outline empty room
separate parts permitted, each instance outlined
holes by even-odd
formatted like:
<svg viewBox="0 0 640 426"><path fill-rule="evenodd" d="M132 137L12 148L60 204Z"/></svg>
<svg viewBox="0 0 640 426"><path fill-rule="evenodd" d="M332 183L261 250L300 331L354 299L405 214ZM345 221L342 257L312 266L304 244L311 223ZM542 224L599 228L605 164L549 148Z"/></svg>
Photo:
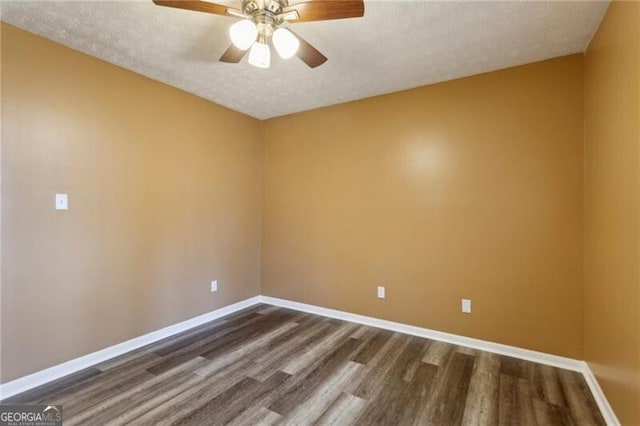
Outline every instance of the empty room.
<svg viewBox="0 0 640 426"><path fill-rule="evenodd" d="M204 0L1 0L0 5L1 186L0 271L0 426L63 425L611 425L640 426L640 1Z"/></svg>

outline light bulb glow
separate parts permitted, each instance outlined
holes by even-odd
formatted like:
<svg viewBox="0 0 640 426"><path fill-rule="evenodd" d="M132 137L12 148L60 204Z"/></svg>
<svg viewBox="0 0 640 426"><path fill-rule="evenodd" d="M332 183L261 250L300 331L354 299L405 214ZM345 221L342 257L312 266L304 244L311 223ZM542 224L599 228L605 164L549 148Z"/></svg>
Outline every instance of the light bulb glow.
<svg viewBox="0 0 640 426"><path fill-rule="evenodd" d="M239 49L243 50L247 50L254 43L256 39L258 34L258 30L256 26L252 21L248 20L242 20L232 25L229 30L232 43Z"/></svg>
<svg viewBox="0 0 640 426"><path fill-rule="evenodd" d="M299 39L288 30L284 28L277 28L273 34L272 38L274 46L279 55L284 59L288 59L295 55L299 47Z"/></svg>
<svg viewBox="0 0 640 426"><path fill-rule="evenodd" d="M248 62L252 65L259 68L269 68L270 64L271 55L269 47L267 44L261 41L256 41L251 47L249 54Z"/></svg>

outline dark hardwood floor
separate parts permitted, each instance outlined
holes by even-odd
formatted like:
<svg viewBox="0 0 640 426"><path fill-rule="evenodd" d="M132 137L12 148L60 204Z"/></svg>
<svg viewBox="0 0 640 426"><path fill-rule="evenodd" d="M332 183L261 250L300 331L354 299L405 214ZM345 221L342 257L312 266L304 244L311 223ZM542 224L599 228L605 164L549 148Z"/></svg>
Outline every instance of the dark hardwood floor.
<svg viewBox="0 0 640 426"><path fill-rule="evenodd" d="M14 397L2 402L63 404L64 425L135 424L252 425L256 424L417 425L603 425L604 421L582 376L578 373L435 341L265 305L260 305L207 324Z"/></svg>

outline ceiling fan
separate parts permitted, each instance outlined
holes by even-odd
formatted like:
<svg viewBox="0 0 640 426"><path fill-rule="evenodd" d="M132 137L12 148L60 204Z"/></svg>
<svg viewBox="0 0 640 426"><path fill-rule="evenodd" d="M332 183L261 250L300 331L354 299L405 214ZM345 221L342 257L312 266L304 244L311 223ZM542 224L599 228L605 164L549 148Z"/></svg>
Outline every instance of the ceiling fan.
<svg viewBox="0 0 640 426"><path fill-rule="evenodd" d="M326 62L327 58L310 44L289 29L282 27L286 23L306 22L360 17L364 16L364 0L312 0L296 2L289 4L289 0L242 0L241 9L234 8L226 5L205 1L179 0L152 0L156 5L196 11L243 19L230 26L231 45L220 58L221 63L239 63L249 50L249 64L261 68L269 68L271 60L270 40L281 58L287 59L295 55L310 67L314 68ZM235 3L230 1L220 0L226 3Z"/></svg>

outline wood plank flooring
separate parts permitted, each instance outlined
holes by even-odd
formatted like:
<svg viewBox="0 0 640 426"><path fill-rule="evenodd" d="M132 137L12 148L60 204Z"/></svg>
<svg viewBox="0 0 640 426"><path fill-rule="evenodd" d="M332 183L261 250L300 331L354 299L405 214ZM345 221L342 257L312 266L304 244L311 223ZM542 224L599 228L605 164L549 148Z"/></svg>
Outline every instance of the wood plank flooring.
<svg viewBox="0 0 640 426"><path fill-rule="evenodd" d="M8 399L2 403L63 404L64 424L68 426L81 424L200 425L304 425L308 424L351 425L605 425L604 421L582 376L577 373L440 342L265 305L258 305L199 327Z"/></svg>

